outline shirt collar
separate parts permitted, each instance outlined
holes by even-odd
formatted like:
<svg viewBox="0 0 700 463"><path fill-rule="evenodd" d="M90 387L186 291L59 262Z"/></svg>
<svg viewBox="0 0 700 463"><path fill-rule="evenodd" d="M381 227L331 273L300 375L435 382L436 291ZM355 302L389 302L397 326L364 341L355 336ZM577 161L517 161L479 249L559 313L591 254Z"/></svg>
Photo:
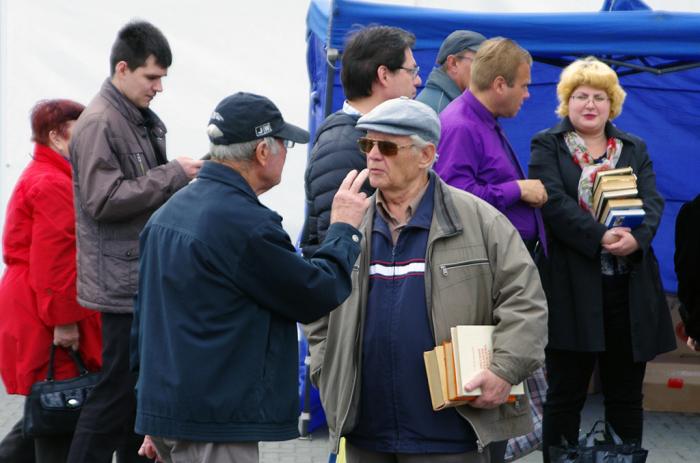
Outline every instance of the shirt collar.
<svg viewBox="0 0 700 463"><path fill-rule="evenodd" d="M498 123L497 119L494 116L471 92L470 90L465 90L462 96L466 101L468 106L472 109L475 115L485 124L493 128L495 128Z"/></svg>
<svg viewBox="0 0 700 463"><path fill-rule="evenodd" d="M362 116L363 114L349 103L346 99L343 104L342 111L347 114L349 115L353 115Z"/></svg>
<svg viewBox="0 0 700 463"><path fill-rule="evenodd" d="M406 207L406 219L404 223L401 223L391 214L386 206L386 200L384 199L381 191L377 189L377 194L375 195L376 209L378 213L392 230L409 224L417 212L420 204L426 192L433 181L433 179L429 176L428 181L415 197L412 199Z"/></svg>

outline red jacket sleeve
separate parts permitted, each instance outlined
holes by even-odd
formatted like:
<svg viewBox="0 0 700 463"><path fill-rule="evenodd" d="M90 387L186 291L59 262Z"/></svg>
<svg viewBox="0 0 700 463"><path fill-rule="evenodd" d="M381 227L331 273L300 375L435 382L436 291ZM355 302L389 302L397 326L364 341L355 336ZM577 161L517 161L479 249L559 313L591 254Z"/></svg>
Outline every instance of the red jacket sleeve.
<svg viewBox="0 0 700 463"><path fill-rule="evenodd" d="M38 315L47 326L54 326L75 323L95 313L82 307L77 303L76 292L76 260L75 237L75 220L71 182L48 178L39 182L32 191L33 219L29 263L29 274L30 284L36 296Z"/></svg>

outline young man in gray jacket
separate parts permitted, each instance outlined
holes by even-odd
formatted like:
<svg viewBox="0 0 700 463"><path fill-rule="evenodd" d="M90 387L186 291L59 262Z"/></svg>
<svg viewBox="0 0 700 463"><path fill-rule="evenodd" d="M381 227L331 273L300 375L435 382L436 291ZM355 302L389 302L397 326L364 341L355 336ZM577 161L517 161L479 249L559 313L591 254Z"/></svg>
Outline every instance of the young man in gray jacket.
<svg viewBox="0 0 700 463"><path fill-rule="evenodd" d="M75 198L78 272L77 284L78 300L82 306L102 311L103 341L103 377L85 403L74 436L68 461L72 463L109 463L116 449L120 462L143 461L137 454L141 439L134 434L135 399L134 388L137 375L129 370L129 338L133 309L133 299L136 293L139 250L138 237L150 215L174 193L195 176L203 162L184 157L168 162L165 150L166 127L149 107L151 100L163 89L161 81L172 61L170 46L160 30L146 22L132 22L120 29L110 56L111 75L76 123L70 148Z"/></svg>
<svg viewBox="0 0 700 463"><path fill-rule="evenodd" d="M512 385L524 380L543 363L547 321L546 304L537 269L518 234L506 217L482 200L444 184L431 170L440 133L440 125L436 113L419 101L396 99L384 102L359 119L357 128L368 133L359 143L366 155L370 184L377 189L360 228L363 234L361 255L354 267L352 296L328 316L306 327L311 353L312 381L319 386L334 452L338 450L339 437L346 437L346 456L348 463L401 461L462 462L489 462L489 443L524 434L532 428L527 397L521 397L514 403L506 403ZM477 375L468 385L469 391L480 386L483 394L468 405L436 412L432 410L422 353L450 338L450 328L459 325L495 325L493 358L490 367Z"/></svg>

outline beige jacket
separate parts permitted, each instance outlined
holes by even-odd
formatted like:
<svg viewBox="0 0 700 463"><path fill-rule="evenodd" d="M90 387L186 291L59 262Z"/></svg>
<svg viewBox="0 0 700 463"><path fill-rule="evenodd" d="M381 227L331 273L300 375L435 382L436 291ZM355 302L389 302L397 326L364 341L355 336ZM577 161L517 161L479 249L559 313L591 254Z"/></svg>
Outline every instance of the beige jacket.
<svg viewBox="0 0 700 463"><path fill-rule="evenodd" d="M143 113L115 88L108 79L77 121L70 146L76 215L77 261L77 280L78 302L83 306L113 313L131 313L138 280L139 234L152 213L174 193L189 181L178 161L167 162L165 151L165 127L152 111L146 110L151 115L152 125L148 127ZM155 153L151 137L159 148L161 162Z"/></svg>
<svg viewBox="0 0 700 463"><path fill-rule="evenodd" d="M433 218L426 252L425 293L435 341L439 343L450 338L450 328L457 325L496 325L494 336L494 355L490 370L513 385L520 382L542 365L547 337L547 307L538 272L518 233L507 218L487 203L470 194L453 188L436 178ZM331 443L337 453L340 438L352 431L358 420L359 411L362 332L368 287L369 255L374 209L372 205L359 229L363 232L362 252L353 270L353 291L345 303L322 319L305 327L310 349L312 382L318 386L329 427ZM461 416L469 422L476 432L480 449L492 442L528 433L532 428L528 400L522 400L487 410L464 406L457 409ZM415 360L422 365L422 358Z"/></svg>

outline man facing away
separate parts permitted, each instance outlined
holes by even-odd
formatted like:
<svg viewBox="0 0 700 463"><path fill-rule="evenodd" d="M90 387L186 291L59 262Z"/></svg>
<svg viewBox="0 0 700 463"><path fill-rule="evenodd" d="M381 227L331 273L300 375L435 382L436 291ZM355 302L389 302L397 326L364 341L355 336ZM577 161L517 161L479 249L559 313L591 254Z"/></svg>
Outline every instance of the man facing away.
<svg viewBox="0 0 700 463"><path fill-rule="evenodd" d="M483 42L473 61L470 90L466 91L441 113L442 135L438 151L440 155L435 170L446 183L469 192L485 200L505 214L519 232L526 246L533 256L540 246L546 246L544 227L539 210L548 198L541 180L527 180L517 158L497 118L516 116L525 99L529 98L530 71L532 60L528 52L509 39L497 38ZM513 443L510 451L520 454L535 449L541 440L541 418L542 402L547 388L543 370L538 370L528 381L537 432ZM494 456L494 462L502 461L502 452L500 458Z"/></svg>
<svg viewBox="0 0 700 463"><path fill-rule="evenodd" d="M342 57L341 80L346 99L342 109L330 115L317 130L305 176L306 204L306 216L300 243L304 256L310 256L324 239L329 222L329 217L333 195L348 172L353 169L362 170L366 164L364 156L358 149L356 142L362 134L355 127L357 119L383 101L401 96L413 98L421 81L418 75L419 68L410 49L415 43L415 36L399 28L383 26L373 26L361 29L352 35L347 42ZM369 195L374 191L368 184L362 190Z"/></svg>
<svg viewBox="0 0 700 463"><path fill-rule="evenodd" d="M160 457L167 463L258 462L258 441L285 440L297 437L298 401L297 331L295 321L312 322L339 305L350 294L352 266L359 254L360 233L357 228L370 202L360 189L368 173L350 172L334 197L327 237L310 260L299 256L281 225L282 218L259 202L258 197L279 183L289 146L308 142L309 133L285 122L276 106L265 97L239 92L223 100L212 114L208 131L211 142L211 161L204 164L195 183L179 192L153 215L141 236L140 289L136 304L134 331L140 362L136 431L150 435ZM147 441L143 453L153 454Z"/></svg>
<svg viewBox="0 0 700 463"><path fill-rule="evenodd" d="M134 388L136 377L129 369L129 334L137 283L139 249L138 240L139 234L152 212L193 178L202 163L183 156L168 162L165 149L165 126L149 107L151 101L163 89L161 81L172 61L169 44L159 29L146 22L130 22L120 30L110 55L110 76L76 123L70 148L76 208L77 256L77 288L79 304L102 312L103 342L103 377L85 403L76 429L68 459L71 463L109 463L116 449L120 462L143 461L137 454L141 439L134 434L135 399Z"/></svg>
<svg viewBox="0 0 700 463"><path fill-rule="evenodd" d="M436 60L437 67L432 70L424 88L415 99L426 104L435 110L438 114L452 101L469 88L472 62L482 42L486 40L484 36L476 32L465 30L457 30L448 35L441 45Z"/></svg>
<svg viewBox="0 0 700 463"><path fill-rule="evenodd" d="M436 113L423 103L407 99L396 99L384 102L358 120L357 128L367 132L358 145L366 153L370 184L377 189L359 230L363 231L362 252L355 265L352 293L339 309L315 323L306 326L311 355L311 378L318 386L329 426L331 443L337 452L340 437L346 437L347 462L488 462L489 443L528 432L532 426L527 398L506 404L511 385L519 383L542 364L546 339L546 302L537 271L515 229L505 217L481 199L447 185L431 171L441 130ZM433 412L422 355L450 337L450 328L459 325L495 325L493 358L490 367L477 375L467 386L468 391L481 386L483 394L469 405Z"/></svg>

